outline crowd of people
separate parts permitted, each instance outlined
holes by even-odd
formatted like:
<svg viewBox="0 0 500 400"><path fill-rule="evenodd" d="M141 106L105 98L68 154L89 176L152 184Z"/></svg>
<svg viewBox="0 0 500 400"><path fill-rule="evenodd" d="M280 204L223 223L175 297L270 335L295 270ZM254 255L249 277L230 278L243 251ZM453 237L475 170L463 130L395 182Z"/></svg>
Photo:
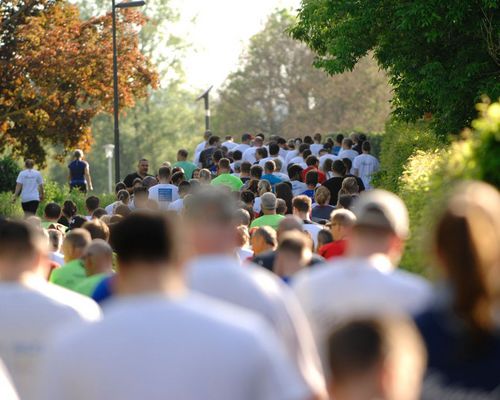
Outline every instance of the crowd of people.
<svg viewBox="0 0 500 400"><path fill-rule="evenodd" d="M437 218L435 230L429 232L437 283L398 268L410 232L408 210L397 195L373 187L372 178L380 167L364 134L323 139L321 134L288 140L280 137L243 134L240 143L207 132L192 156L179 149L176 162L164 162L151 174L148 159L139 160L136 170L115 186L116 201L104 205L96 195L86 197L86 213L80 215L73 201L45 204L42 218L35 215L44 194L42 177L29 159L17 180L13 201L21 197L25 219L0 219L0 398L53 400L130 399L249 399L333 399L338 400L495 399L500 396L500 346L498 308L500 297L500 195L496 189L480 182L466 182L455 188ZM74 190L91 190L90 171L78 150L69 168L69 183Z"/></svg>

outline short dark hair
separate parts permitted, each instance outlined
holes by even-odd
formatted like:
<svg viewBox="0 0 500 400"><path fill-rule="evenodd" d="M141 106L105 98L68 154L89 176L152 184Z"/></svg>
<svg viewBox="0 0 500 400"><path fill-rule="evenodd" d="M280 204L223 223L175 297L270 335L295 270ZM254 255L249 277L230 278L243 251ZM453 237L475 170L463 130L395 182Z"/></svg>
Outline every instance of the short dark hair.
<svg viewBox="0 0 500 400"><path fill-rule="evenodd" d="M319 161L317 157L313 155L309 155L306 159L306 165L309 166L315 166Z"/></svg>
<svg viewBox="0 0 500 400"><path fill-rule="evenodd" d="M299 148L299 152L301 155L304 151L309 149L310 147L310 145L306 143L301 143L303 144L300 144Z"/></svg>
<svg viewBox="0 0 500 400"><path fill-rule="evenodd" d="M25 167L29 169L30 169L34 167L34 161L31 159L26 159L25 162Z"/></svg>
<svg viewBox="0 0 500 400"><path fill-rule="evenodd" d="M138 187L134 188L133 192L134 196L138 195L147 194L149 193L147 188L146 188L142 186L140 187Z"/></svg>
<svg viewBox="0 0 500 400"><path fill-rule="evenodd" d="M230 163L229 159L226 158L222 158L219 162L218 167L219 165L219 169L223 169L230 170Z"/></svg>
<svg viewBox="0 0 500 400"><path fill-rule="evenodd" d="M314 136L314 140L320 142L322 141L322 135L320 133L316 133Z"/></svg>
<svg viewBox="0 0 500 400"><path fill-rule="evenodd" d="M276 168L275 162L271 160L266 162L265 161L264 167L265 171L267 171L274 172Z"/></svg>
<svg viewBox="0 0 500 400"><path fill-rule="evenodd" d="M343 139L344 139L344 135L342 134L337 134L335 138L335 141L338 143L342 143Z"/></svg>
<svg viewBox="0 0 500 400"><path fill-rule="evenodd" d="M105 209L101 208L98 208L94 210L92 214L92 218L96 218L99 219L103 216L108 214L107 213Z"/></svg>
<svg viewBox="0 0 500 400"><path fill-rule="evenodd" d="M305 137L304 135L304 143L311 144L313 144L314 143L312 137L310 135L306 135Z"/></svg>
<svg viewBox="0 0 500 400"><path fill-rule="evenodd" d="M263 173L263 169L261 166L257 165L253 165L250 170L250 172L251 176L257 178L257 179L261 179Z"/></svg>
<svg viewBox="0 0 500 400"><path fill-rule="evenodd" d="M8 254L13 258L18 259L26 259L34 256L39 251L47 250L45 246L49 243L48 242L40 228L37 228L24 221L10 220L0 222L0 256L2 257Z"/></svg>
<svg viewBox="0 0 500 400"><path fill-rule="evenodd" d="M187 181L184 181L179 184L178 189L179 194L189 193L191 189L191 183Z"/></svg>
<svg viewBox="0 0 500 400"><path fill-rule="evenodd" d="M239 150L235 150L232 155L234 161L238 161L242 159L242 152Z"/></svg>
<svg viewBox="0 0 500 400"><path fill-rule="evenodd" d="M71 200L66 200L63 204L62 212L66 215L70 217L75 216L77 212L77 210L78 212L76 203Z"/></svg>
<svg viewBox="0 0 500 400"><path fill-rule="evenodd" d="M100 203L100 199L98 197L94 196L89 196L86 200L85 202L86 206L87 209L91 212L99 208Z"/></svg>
<svg viewBox="0 0 500 400"><path fill-rule="evenodd" d="M173 240L175 236L174 228L170 219L165 215L159 212L150 211L146 212L142 211L138 211L130 215L117 223L112 227L111 238L111 245L116 253L120 268L133 263L163 263L172 261L175 257L175 244Z"/></svg>
<svg viewBox="0 0 500 400"><path fill-rule="evenodd" d="M53 203L49 203L45 206L44 213L47 218L53 219L57 219L60 217L61 213L61 207L56 203L51 202Z"/></svg>
<svg viewBox="0 0 500 400"><path fill-rule="evenodd" d="M333 171L340 174L340 175L344 176L346 172L346 168L342 160L336 160L333 162L332 169Z"/></svg>
<svg viewBox="0 0 500 400"><path fill-rule="evenodd" d="M220 137L216 136L210 136L209 141L208 139L208 144L211 146L219 142L220 142Z"/></svg>
<svg viewBox="0 0 500 400"><path fill-rule="evenodd" d="M251 163L247 161L243 161L240 166L240 171L243 173L250 173L250 172L252 165Z"/></svg>
<svg viewBox="0 0 500 400"><path fill-rule="evenodd" d="M280 148L278 144L275 142L273 142L269 144L269 153L271 156L278 155L279 153Z"/></svg>
<svg viewBox="0 0 500 400"><path fill-rule="evenodd" d="M345 167L346 171L346 173L351 170L352 166L352 162L351 159L347 158L343 158L342 161Z"/></svg>
<svg viewBox="0 0 500 400"><path fill-rule="evenodd" d="M188 157L188 151L184 149L179 149L177 154L182 158L184 158L184 159Z"/></svg>
<svg viewBox="0 0 500 400"><path fill-rule="evenodd" d="M371 151L371 147L370 142L366 141L364 141L362 145L362 150L365 151L369 152Z"/></svg>
<svg viewBox="0 0 500 400"><path fill-rule="evenodd" d="M305 183L308 185L317 185L319 181L319 176L318 171L314 170L311 170L307 172L305 176Z"/></svg>
<svg viewBox="0 0 500 400"><path fill-rule="evenodd" d="M115 194L119 194L117 193L121 190L126 190L127 188L127 186L122 182L118 182L115 186Z"/></svg>
<svg viewBox="0 0 500 400"><path fill-rule="evenodd" d="M173 184L176 184L186 180L185 177L184 173L181 171L180 171L173 174L171 180Z"/></svg>
<svg viewBox="0 0 500 400"><path fill-rule="evenodd" d="M242 200L245 204L253 202L255 199L255 195L252 191L248 190L245 190L241 192L240 196L241 202Z"/></svg>
<svg viewBox="0 0 500 400"><path fill-rule="evenodd" d="M222 150L218 149L219 150L214 151L212 157L212 158L215 162L219 162L223 157L224 159L224 152Z"/></svg>
<svg viewBox="0 0 500 400"><path fill-rule="evenodd" d="M161 167L158 171L158 177L164 179L169 179L171 174L172 174L172 169L171 171L170 167Z"/></svg>
<svg viewBox="0 0 500 400"><path fill-rule="evenodd" d="M268 157L268 152L266 148L265 147L261 147L256 149L256 154L258 154L263 158L264 158Z"/></svg>
<svg viewBox="0 0 500 400"><path fill-rule="evenodd" d="M296 209L301 212L308 212L311 210L311 206L312 204L311 200L308 196L304 195L300 195L295 197L294 197L292 201L292 207Z"/></svg>
<svg viewBox="0 0 500 400"><path fill-rule="evenodd" d="M87 222L86 218L80 215L76 215L70 220L69 225L69 230L72 231L76 229L81 228L85 222Z"/></svg>
<svg viewBox="0 0 500 400"><path fill-rule="evenodd" d="M302 154L303 159L307 159L307 157L309 157L312 153L313 152L309 149L306 149Z"/></svg>
<svg viewBox="0 0 500 400"><path fill-rule="evenodd" d="M302 181L301 176L303 169L300 165L296 164L293 164L288 167L288 172L290 179L294 179L292 178L296 177L298 178L298 180Z"/></svg>

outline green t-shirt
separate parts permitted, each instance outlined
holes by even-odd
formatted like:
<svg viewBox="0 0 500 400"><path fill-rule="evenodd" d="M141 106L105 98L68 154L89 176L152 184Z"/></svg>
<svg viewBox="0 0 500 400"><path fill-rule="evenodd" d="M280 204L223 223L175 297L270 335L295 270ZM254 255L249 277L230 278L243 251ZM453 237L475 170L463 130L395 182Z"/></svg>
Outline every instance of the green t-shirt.
<svg viewBox="0 0 500 400"><path fill-rule="evenodd" d="M180 167L184 170L186 178L187 180L191 179L194 171L197 167L196 165L190 162L186 161L179 161L181 162L176 162L174 165L174 167Z"/></svg>
<svg viewBox="0 0 500 400"><path fill-rule="evenodd" d="M250 228L252 228L264 226L269 226L277 231L279 224L284 217L285 216L278 214L274 214L276 215L264 215L254 220L250 226Z"/></svg>
<svg viewBox="0 0 500 400"><path fill-rule="evenodd" d="M61 267L53 270L50 276L50 282L61 286L71 290L75 290L76 286L85 279L87 278L85 268L82 260L78 259L70 261Z"/></svg>
<svg viewBox="0 0 500 400"><path fill-rule="evenodd" d="M108 274L100 273L102 274L97 274L87 277L79 282L80 283L75 286L74 291L91 298L98 284L104 279L108 277Z"/></svg>
<svg viewBox="0 0 500 400"><path fill-rule="evenodd" d="M239 191L244 184L243 183L240 178L239 178L228 173L223 173L212 180L211 184L214 185L223 185L228 187L233 191Z"/></svg>

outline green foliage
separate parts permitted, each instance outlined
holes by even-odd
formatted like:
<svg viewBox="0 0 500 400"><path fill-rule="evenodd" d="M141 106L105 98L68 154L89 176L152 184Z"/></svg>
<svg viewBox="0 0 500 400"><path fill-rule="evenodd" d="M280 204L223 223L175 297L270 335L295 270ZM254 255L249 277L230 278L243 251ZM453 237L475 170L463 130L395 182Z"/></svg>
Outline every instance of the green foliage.
<svg viewBox="0 0 500 400"><path fill-rule="evenodd" d="M268 19L263 30L251 38L247 49L242 56L239 69L228 77L225 85L220 91L214 114L214 130L222 136L227 134L238 135L246 131L280 135L288 138L308 134L353 130L370 131L382 130L390 110L390 91L385 74L380 71L371 56L364 58L353 72L346 73L340 76L332 77L313 67L314 54L304 45L290 38L286 33L287 28L294 23L294 19L287 10L277 10Z"/></svg>
<svg viewBox="0 0 500 400"><path fill-rule="evenodd" d="M79 191L69 191L69 185L60 185L52 181L50 181L45 183L45 197L43 201L40 205L37 213L41 218L43 215L43 210L48 203L54 202L62 206L65 200L70 200L74 201L78 209L78 214L82 215L86 215L87 213L85 206L85 198L91 194L86 195ZM103 208L115 201L114 195L110 194L101 194L103 195L93 194L100 198L100 206Z"/></svg>
<svg viewBox="0 0 500 400"><path fill-rule="evenodd" d="M16 180L18 175L21 170L18 164L10 156L6 156L0 159L0 192L13 192L16 184Z"/></svg>
<svg viewBox="0 0 500 400"><path fill-rule="evenodd" d="M416 121L426 114L433 116L432 125L438 134L457 133L470 124L474 116L474 105L484 95L494 98L500 97L500 44L497 39L500 29L499 0L461 0L457 1L427 0L402 1L396 0L381 1L377 0L355 1L303 0L297 22L291 31L294 38L303 41L318 54L314 64L332 74L336 74L351 70L368 52L373 51L378 63L388 74L394 90L394 114L404 121Z"/></svg>
<svg viewBox="0 0 500 400"><path fill-rule="evenodd" d="M378 186L395 192L404 200L409 210L412 234L407 243L407 248L401 265L406 269L430 276L428 252L422 249L427 249L437 215L449 192L458 181L466 179L482 180L500 188L500 102L492 105L481 104L477 107L481 113L480 118L473 122L474 130L465 132L462 138L456 140L449 145L438 142L426 126L406 126L412 134L407 131L398 137L397 132L393 130L393 125L389 125L382 147L382 167L391 170L385 175L377 179ZM402 153L411 155L406 160L403 159ZM420 140L413 140L417 135ZM395 159L394 163L388 161Z"/></svg>
<svg viewBox="0 0 500 400"><path fill-rule="evenodd" d="M385 132L382 136L382 140L380 154L380 171L374 178L374 185L396 193L399 191L400 179L403 173L404 168L409 159L416 150L426 151L435 149L445 144L436 137L429 124L421 121L415 124L411 124L392 120L387 123Z"/></svg>
<svg viewBox="0 0 500 400"><path fill-rule="evenodd" d="M4 192L0 194L0 216L5 217L23 217L23 212L19 202L12 203L12 192Z"/></svg>

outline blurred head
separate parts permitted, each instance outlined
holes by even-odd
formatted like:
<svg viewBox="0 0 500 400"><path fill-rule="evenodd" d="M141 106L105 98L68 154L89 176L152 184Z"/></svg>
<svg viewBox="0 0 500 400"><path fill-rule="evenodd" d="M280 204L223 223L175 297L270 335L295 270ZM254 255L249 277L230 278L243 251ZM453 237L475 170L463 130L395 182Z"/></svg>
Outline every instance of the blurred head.
<svg viewBox="0 0 500 400"><path fill-rule="evenodd" d="M278 275L284 277L290 277L304 268L310 263L312 256L312 242L311 238L302 232L296 231L289 231L280 236L273 267L273 271Z"/></svg>
<svg viewBox="0 0 500 400"><path fill-rule="evenodd" d="M211 181L211 172L207 169L201 169L199 175L199 179L200 183L206 185L210 183Z"/></svg>
<svg viewBox="0 0 500 400"><path fill-rule="evenodd" d="M143 176L147 174L149 170L149 161L146 159L140 159L137 166L137 171L139 174L139 175Z"/></svg>
<svg viewBox="0 0 500 400"><path fill-rule="evenodd" d="M158 171L158 178L160 182L160 183L165 184L170 182L172 171L170 167L160 167Z"/></svg>
<svg viewBox="0 0 500 400"><path fill-rule="evenodd" d="M122 182L118 182L115 186L115 194L118 194L120 190L125 190L127 189L126 185Z"/></svg>
<svg viewBox="0 0 500 400"><path fill-rule="evenodd" d="M144 187L148 189L158 184L159 183L157 179L155 177L151 176L147 176L143 179L142 183Z"/></svg>
<svg viewBox="0 0 500 400"><path fill-rule="evenodd" d="M245 225L241 225L237 226L237 246L240 247L246 247L249 245L250 237L248 229L249 228Z"/></svg>
<svg viewBox="0 0 500 400"><path fill-rule="evenodd" d="M130 195L128 191L126 190L120 190L117 194L117 200L121 202L126 205L127 204L128 204L130 199Z"/></svg>
<svg viewBox="0 0 500 400"><path fill-rule="evenodd" d="M222 158L219 162L218 167L218 172L219 174L230 173L231 171L230 164L230 160L226 158Z"/></svg>
<svg viewBox="0 0 500 400"><path fill-rule="evenodd" d="M324 186L321 186L316 189L315 194L315 200L317 204L322 206L325 205L329 204L330 199L331 195L329 190Z"/></svg>
<svg viewBox="0 0 500 400"><path fill-rule="evenodd" d="M270 174L274 173L276 169L276 165L275 165L274 161L270 160L265 163L264 170L265 174Z"/></svg>
<svg viewBox="0 0 500 400"><path fill-rule="evenodd" d="M47 276L48 268L48 261L47 257L48 247L48 241L42 230L24 221L2 221L0 224L0 280L5 281L22 281L26 273L36 273L42 276Z"/></svg>
<svg viewBox="0 0 500 400"><path fill-rule="evenodd" d="M362 145L362 149L363 153L368 154L370 154L371 150L371 146L369 142L368 141L364 141Z"/></svg>
<svg viewBox="0 0 500 400"><path fill-rule="evenodd" d="M350 150L352 147L354 143L352 142L354 141L349 138L344 138L342 142L342 148L345 150Z"/></svg>
<svg viewBox="0 0 500 400"><path fill-rule="evenodd" d="M250 176L253 180L254 179L260 180L263 174L263 169L261 166L257 165L253 165L250 170Z"/></svg>
<svg viewBox="0 0 500 400"><path fill-rule="evenodd" d="M275 192L278 199L281 199L285 201L286 207L285 213L290 214L292 213L292 204L293 194L291 186L289 182L284 182L277 184L275 187Z"/></svg>
<svg viewBox="0 0 500 400"><path fill-rule="evenodd" d="M314 188L318 185L319 179L319 175L317 170L311 170L306 173L305 180L306 185L310 188Z"/></svg>
<svg viewBox="0 0 500 400"><path fill-rule="evenodd" d="M98 197L94 196L89 196L86 200L85 202L86 208L90 216L93 212L94 211L99 208L100 204L100 200Z"/></svg>
<svg viewBox="0 0 500 400"><path fill-rule="evenodd" d="M231 194L219 187L208 186L199 191L195 194L191 195L184 200L184 225L187 238L185 242L189 244L195 255L210 254L229 254L233 253L236 247L237 232L236 231L236 221L235 217L237 208L236 199Z"/></svg>
<svg viewBox="0 0 500 400"><path fill-rule="evenodd" d="M70 200L66 200L63 204L62 213L66 218L71 219L77 212L77 208L76 203Z"/></svg>
<svg viewBox="0 0 500 400"><path fill-rule="evenodd" d="M277 199L275 195L269 191L269 192L264 193L260 196L261 200L261 207L263 214L267 215L271 215L276 213L277 201ZM266 182L268 181L263 181Z"/></svg>
<svg viewBox="0 0 500 400"><path fill-rule="evenodd" d="M303 232L303 223L302 219L301 219L296 216L292 215L288 215L280 221L277 231L277 236L279 240L286 232L296 231L301 232Z"/></svg>
<svg viewBox="0 0 500 400"><path fill-rule="evenodd" d="M324 229L323 229L318 232L317 239L317 243L318 243L316 251L317 250L326 244L333 242L333 236L330 230Z"/></svg>
<svg viewBox="0 0 500 400"><path fill-rule="evenodd" d="M303 220L309 219L309 215L311 211L312 204L311 200L308 196L302 195L294 197L294 198L292 202L293 212L293 214Z"/></svg>
<svg viewBox="0 0 500 400"><path fill-rule="evenodd" d="M200 177L200 173L201 169L200 168L196 168L193 172L192 177L192 179L199 179Z"/></svg>
<svg viewBox="0 0 500 400"><path fill-rule="evenodd" d="M108 243L101 239L94 239L86 248L84 252L83 259L87 276L91 276L97 274L111 274L112 272L113 253L112 249Z"/></svg>
<svg viewBox="0 0 500 400"><path fill-rule="evenodd" d="M26 159L25 162L25 168L30 169L32 169L34 166L34 161L31 159Z"/></svg>
<svg viewBox="0 0 500 400"><path fill-rule="evenodd" d="M305 161L306 161L306 165L309 167L318 167L319 165L319 159L314 155L309 155Z"/></svg>
<svg viewBox="0 0 500 400"><path fill-rule="evenodd" d="M87 222L81 227L86 230L90 233L92 240L99 239L103 240L107 242L109 238L110 233L109 228L104 222L99 219L94 219Z"/></svg>
<svg viewBox="0 0 500 400"><path fill-rule="evenodd" d="M49 251L55 252L59 252L61 249L62 244L63 240L63 233L58 230L54 229L50 229L46 232L48 232L49 238Z"/></svg>
<svg viewBox="0 0 500 400"><path fill-rule="evenodd" d="M329 223L327 225L330 229L332 236L335 241L343 240L350 236L353 227L356 221L356 216L351 211L343 209L339 209L332 212Z"/></svg>
<svg viewBox="0 0 500 400"><path fill-rule="evenodd" d="M494 316L500 295L500 195L495 188L484 183L476 182L470 182L457 187L449 199L444 211L438 221L434 235L434 247L433 252L437 262L453 289L454 296L453 301L454 310L465 322L468 328L477 341L489 335L496 327Z"/></svg>
<svg viewBox="0 0 500 400"><path fill-rule="evenodd" d="M179 172L175 172L172 176L171 180L173 185L179 186L181 182L186 181L186 176L185 178L184 172L180 171Z"/></svg>
<svg viewBox="0 0 500 400"><path fill-rule="evenodd" d="M287 206L286 201L280 198L277 198L276 209L276 214L283 215L283 216L286 214L287 210Z"/></svg>
<svg viewBox="0 0 500 400"><path fill-rule="evenodd" d="M112 229L110 244L116 253L119 267L117 277L119 291L126 292L147 292L161 290L173 281L179 283L178 250L175 239L179 232L175 230L172 220L166 215L157 211L146 210L135 212L115 224Z"/></svg>
<svg viewBox="0 0 500 400"><path fill-rule="evenodd" d="M329 371L331 376L328 386L332 398L340 400L369 400L373 399L392 400L415 400L419 399L426 361L425 349L421 339L414 325L409 321L401 319L381 319L377 320L358 320L352 321L338 328L331 334L328 345Z"/></svg>
<svg viewBox="0 0 500 400"><path fill-rule="evenodd" d="M246 177L250 176L250 171L252 166L250 162L244 161L240 163L240 172L242 177Z"/></svg>
<svg viewBox="0 0 500 400"><path fill-rule="evenodd" d="M339 176L341 177L345 175L346 171L344 163L340 160L335 160L332 165L332 172L333 172L335 176Z"/></svg>
<svg viewBox="0 0 500 400"><path fill-rule="evenodd" d="M348 252L350 256L361 257L369 257L378 254L385 255L392 261L393 265L398 265L404 250L404 243L408 236L409 232L409 219L408 212L404 203L399 197L392 193L382 190L376 190L362 193L355 205L355 214L357 219L352 233Z"/></svg>
<svg viewBox="0 0 500 400"><path fill-rule="evenodd" d="M276 248L277 242L276 232L271 227L263 226L256 229L253 234L251 239L251 243L253 251L255 256L265 252L273 250Z"/></svg>
<svg viewBox="0 0 500 400"><path fill-rule="evenodd" d="M264 194L272 191L272 187L268 180L260 180L258 184L258 192L261 197Z"/></svg>
<svg viewBox="0 0 500 400"><path fill-rule="evenodd" d="M341 194L354 195L359 194L359 186L355 177L347 177L342 181L342 185L339 194Z"/></svg>
<svg viewBox="0 0 500 400"><path fill-rule="evenodd" d="M86 230L81 228L75 228L66 234L62 247L62 251L64 255L65 264L73 260L82 258L85 248L89 245L92 240L90 233Z"/></svg>
<svg viewBox="0 0 500 400"><path fill-rule="evenodd" d="M60 206L56 203L49 203L45 206L44 213L44 218L48 221L52 221L57 222L57 220L61 217L61 213L62 211Z"/></svg>
<svg viewBox="0 0 500 400"><path fill-rule="evenodd" d="M73 156L74 154L74 158L78 160L82 159L84 155L82 150L78 149L76 151L75 149Z"/></svg>
<svg viewBox="0 0 500 400"><path fill-rule="evenodd" d="M291 181L292 180L302 181L301 175L303 170L303 169L300 165L296 164L294 164L288 167L288 173Z"/></svg>
<svg viewBox="0 0 500 400"><path fill-rule="evenodd" d="M137 209L141 209L148 208L148 204L149 194L148 190L144 187L140 187L134 188L134 204L136 208Z"/></svg>
<svg viewBox="0 0 500 400"><path fill-rule="evenodd" d="M251 218L249 212L245 209L240 208L236 210L234 218L237 226L244 226L249 227L249 226L251 222Z"/></svg>
<svg viewBox="0 0 500 400"><path fill-rule="evenodd" d="M343 138L344 140L344 135L342 134L337 134L335 137L335 144L339 146L343 145L342 144Z"/></svg>
<svg viewBox="0 0 500 400"><path fill-rule="evenodd" d="M107 213L105 209L101 208L97 208L97 209L93 211L92 215L91 215L93 220L96 219L101 219L102 217L107 215Z"/></svg>
<svg viewBox="0 0 500 400"><path fill-rule="evenodd" d="M177 161L186 161L188 157L188 151L184 149L179 149L177 153Z"/></svg>

